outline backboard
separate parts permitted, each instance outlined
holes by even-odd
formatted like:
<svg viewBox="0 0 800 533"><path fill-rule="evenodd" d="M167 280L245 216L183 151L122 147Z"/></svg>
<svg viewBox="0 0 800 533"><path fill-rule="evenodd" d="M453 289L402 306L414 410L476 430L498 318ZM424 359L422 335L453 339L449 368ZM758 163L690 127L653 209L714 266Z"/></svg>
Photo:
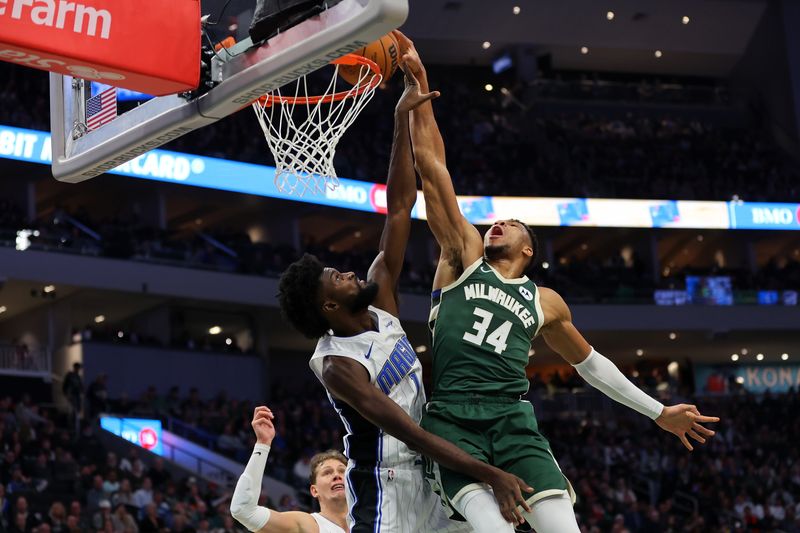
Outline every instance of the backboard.
<svg viewBox="0 0 800 533"><path fill-rule="evenodd" d="M50 73L52 152L52 173L60 181L75 183L95 177L153 149L196 129L210 124L245 107L264 94L326 65L335 59L360 48L398 27L405 21L408 11L408 0L342 0L337 4L256 46L248 38L229 49L220 51L211 59L211 79L215 86L200 96L172 95L154 98L95 130L87 131L85 124L85 102L89 84L78 78Z"/></svg>

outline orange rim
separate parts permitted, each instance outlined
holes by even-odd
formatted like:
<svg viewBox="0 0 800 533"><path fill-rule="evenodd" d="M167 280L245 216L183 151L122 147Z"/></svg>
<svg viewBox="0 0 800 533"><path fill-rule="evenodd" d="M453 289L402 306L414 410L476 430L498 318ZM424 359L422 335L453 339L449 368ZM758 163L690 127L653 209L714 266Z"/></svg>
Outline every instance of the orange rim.
<svg viewBox="0 0 800 533"><path fill-rule="evenodd" d="M354 66L357 65L368 66L373 73L369 83L358 86L355 90L342 91L323 96L277 96L269 94L261 97L254 102L259 102L262 106L267 107L277 104L308 104L327 103L357 96L376 87L381 81L381 72L377 64L373 61L363 56L352 54L347 54L330 62L329 64Z"/></svg>

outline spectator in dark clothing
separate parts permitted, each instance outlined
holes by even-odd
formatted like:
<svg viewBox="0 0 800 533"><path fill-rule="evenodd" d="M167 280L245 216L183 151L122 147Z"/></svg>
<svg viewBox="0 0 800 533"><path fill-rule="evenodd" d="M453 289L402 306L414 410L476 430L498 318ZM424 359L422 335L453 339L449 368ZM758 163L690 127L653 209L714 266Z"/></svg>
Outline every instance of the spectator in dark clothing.
<svg viewBox="0 0 800 533"><path fill-rule="evenodd" d="M153 460L153 464L148 474L155 488L164 488L167 483L171 480L171 476L170 472L166 470L163 459L159 457Z"/></svg>
<svg viewBox="0 0 800 533"><path fill-rule="evenodd" d="M81 363L77 362L73 364L73 370L67 373L62 384L62 391L64 395L69 403L72 410L73 421L76 425L82 414L83 381L80 374L82 367Z"/></svg>
<svg viewBox="0 0 800 533"><path fill-rule="evenodd" d="M164 520L158 516L156 505L151 503L146 505L144 511L144 516L139 523L139 531L142 533L160 533L165 526Z"/></svg>
<svg viewBox="0 0 800 533"><path fill-rule="evenodd" d="M100 413L108 410L108 402L107 379L106 374L99 374L89 386L87 393L89 412L90 419L94 420Z"/></svg>

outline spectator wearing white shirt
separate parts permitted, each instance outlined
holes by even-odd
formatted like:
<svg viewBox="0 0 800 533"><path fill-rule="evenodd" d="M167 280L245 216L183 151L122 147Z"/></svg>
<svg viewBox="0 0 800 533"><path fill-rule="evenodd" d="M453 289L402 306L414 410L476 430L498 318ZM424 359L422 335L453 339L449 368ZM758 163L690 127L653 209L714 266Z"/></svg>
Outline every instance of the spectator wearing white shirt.
<svg viewBox="0 0 800 533"><path fill-rule="evenodd" d="M142 483L142 487L133 493L133 505L141 509L153 501L153 495L152 482L149 477L145 477Z"/></svg>

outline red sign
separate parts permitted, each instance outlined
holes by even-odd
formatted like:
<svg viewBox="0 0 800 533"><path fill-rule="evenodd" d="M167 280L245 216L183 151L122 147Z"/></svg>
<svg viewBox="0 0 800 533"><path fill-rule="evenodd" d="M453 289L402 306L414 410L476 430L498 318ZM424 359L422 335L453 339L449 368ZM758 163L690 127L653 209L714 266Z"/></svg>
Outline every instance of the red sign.
<svg viewBox="0 0 800 533"><path fill-rule="evenodd" d="M146 428L139 431L139 442L140 446L148 450L155 448L158 443L158 438L156 432L152 429Z"/></svg>
<svg viewBox="0 0 800 533"><path fill-rule="evenodd" d="M0 0L0 59L25 66L104 83L154 95L172 94L196 88L199 83L201 33L199 0L78 0L74 2L63 0Z"/></svg>

